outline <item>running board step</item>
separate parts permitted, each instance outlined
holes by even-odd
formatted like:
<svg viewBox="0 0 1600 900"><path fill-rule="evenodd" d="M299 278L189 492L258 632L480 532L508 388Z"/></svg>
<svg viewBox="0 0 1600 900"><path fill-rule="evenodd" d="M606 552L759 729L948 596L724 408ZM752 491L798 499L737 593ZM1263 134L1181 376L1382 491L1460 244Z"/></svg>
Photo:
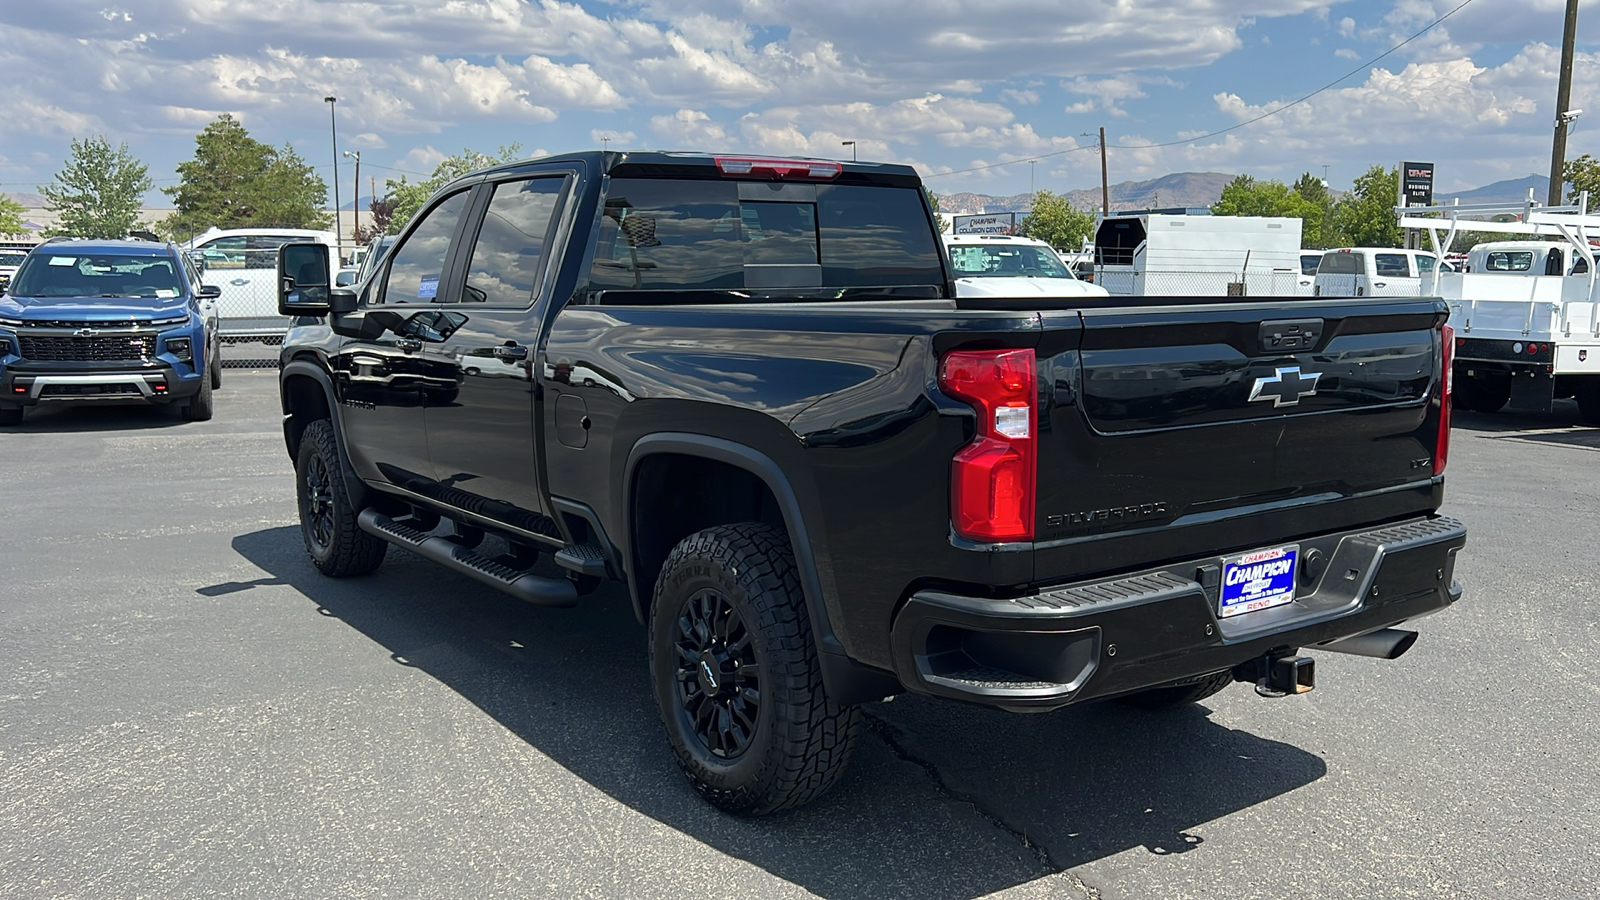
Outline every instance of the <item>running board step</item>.
<svg viewBox="0 0 1600 900"><path fill-rule="evenodd" d="M587 543L567 546L554 555L555 562L564 568L586 576L605 577L609 574L605 551L597 544Z"/></svg>
<svg viewBox="0 0 1600 900"><path fill-rule="evenodd" d="M366 509L358 517L358 525L366 532L448 567L517 598L536 605L554 607L573 607L577 605L577 587L567 579L541 576L511 567L442 537L428 535L373 509Z"/></svg>

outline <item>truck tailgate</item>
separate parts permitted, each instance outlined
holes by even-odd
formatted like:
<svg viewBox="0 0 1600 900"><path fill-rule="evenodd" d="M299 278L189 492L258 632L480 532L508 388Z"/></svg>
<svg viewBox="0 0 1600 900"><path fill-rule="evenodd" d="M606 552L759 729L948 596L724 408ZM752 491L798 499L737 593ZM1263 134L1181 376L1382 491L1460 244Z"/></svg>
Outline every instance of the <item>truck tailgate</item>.
<svg viewBox="0 0 1600 900"><path fill-rule="evenodd" d="M1442 488L1432 465L1439 437L1440 326L1448 313L1441 301L1412 299L1298 301L1278 298L1253 302L1094 309L1041 314L1045 333L1082 329L1073 349L1040 356L1043 403L1040 416L1035 572L1037 582L1210 553L1244 551L1339 529L1427 514L1439 506Z"/></svg>

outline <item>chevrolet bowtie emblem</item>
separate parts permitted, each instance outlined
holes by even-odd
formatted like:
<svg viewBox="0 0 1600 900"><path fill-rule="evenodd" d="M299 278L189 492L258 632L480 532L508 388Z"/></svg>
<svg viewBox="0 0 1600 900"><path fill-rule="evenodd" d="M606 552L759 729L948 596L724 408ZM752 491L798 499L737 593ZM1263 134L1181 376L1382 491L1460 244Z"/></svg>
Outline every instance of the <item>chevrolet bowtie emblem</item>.
<svg viewBox="0 0 1600 900"><path fill-rule="evenodd" d="M95 329L86 327L78 329L74 332L74 336L83 338L92 337L100 333Z"/></svg>
<svg viewBox="0 0 1600 900"><path fill-rule="evenodd" d="M1321 373L1302 373L1299 366L1276 368L1274 376L1256 379L1248 400L1252 401L1272 399L1275 408L1298 405L1301 398L1317 394L1317 384Z"/></svg>

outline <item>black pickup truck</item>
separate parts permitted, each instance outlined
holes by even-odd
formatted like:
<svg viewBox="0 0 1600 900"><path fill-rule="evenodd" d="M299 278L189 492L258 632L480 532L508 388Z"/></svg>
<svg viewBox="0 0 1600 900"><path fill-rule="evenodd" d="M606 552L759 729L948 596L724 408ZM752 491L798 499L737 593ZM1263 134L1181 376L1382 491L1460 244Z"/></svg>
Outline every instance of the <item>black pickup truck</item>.
<svg viewBox="0 0 1600 900"><path fill-rule="evenodd" d="M372 573L392 543L535 605L569 607L607 578L624 581L648 636L651 675L669 741L694 787L722 809L756 815L811 801L839 777L860 727L860 706L907 690L1026 712L1108 697L1152 707L1190 703L1243 680L1268 697L1302 693L1315 684L1308 648L1395 659L1417 636L1394 626L1451 605L1461 593L1452 576L1464 526L1439 515L1448 443L1451 337L1444 303L1427 298L960 299L919 179L906 166L651 152L584 152L497 166L450 183L411 222L379 267L352 290L331 287L326 247L288 244L280 252L280 311L300 318L282 347L281 395L306 547L316 568L335 578Z"/></svg>

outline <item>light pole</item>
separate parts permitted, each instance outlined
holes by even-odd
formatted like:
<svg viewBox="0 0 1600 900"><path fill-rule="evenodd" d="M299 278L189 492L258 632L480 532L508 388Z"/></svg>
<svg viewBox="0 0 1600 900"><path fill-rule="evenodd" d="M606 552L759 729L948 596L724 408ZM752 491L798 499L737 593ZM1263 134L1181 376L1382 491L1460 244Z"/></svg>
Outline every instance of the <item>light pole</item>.
<svg viewBox="0 0 1600 900"><path fill-rule="evenodd" d="M361 234L359 199L359 180L360 150L354 151L344 151L342 156L354 158L355 170L353 209L354 225L352 231L353 240L360 244Z"/></svg>
<svg viewBox="0 0 1600 900"><path fill-rule="evenodd" d="M330 105L330 124L332 137L333 153L334 201L336 246L339 263L342 267L343 261L338 172L339 152L337 146L336 118L335 113L337 98L333 96L325 96L324 101Z"/></svg>
<svg viewBox="0 0 1600 900"><path fill-rule="evenodd" d="M609 135L601 136L601 140L603 144L603 150L608 151L609 147L609 141L613 138Z"/></svg>
<svg viewBox="0 0 1600 900"><path fill-rule="evenodd" d="M850 146L852 153L852 162L857 161L856 140L849 140L847 141L842 141L840 146Z"/></svg>

